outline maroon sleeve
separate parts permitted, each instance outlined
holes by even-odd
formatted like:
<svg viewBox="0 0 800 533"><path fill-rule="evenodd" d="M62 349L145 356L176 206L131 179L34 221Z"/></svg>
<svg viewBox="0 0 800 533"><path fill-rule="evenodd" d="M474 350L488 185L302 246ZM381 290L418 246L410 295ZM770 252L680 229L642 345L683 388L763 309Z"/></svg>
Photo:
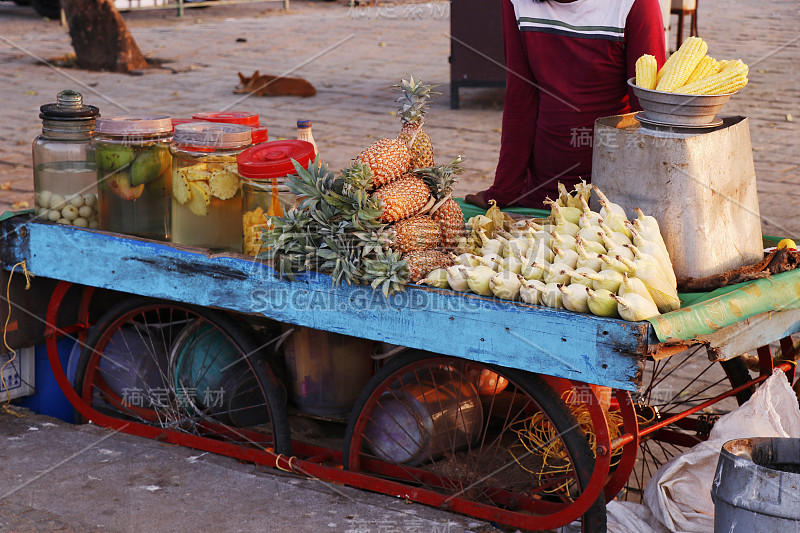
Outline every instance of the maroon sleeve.
<svg viewBox="0 0 800 533"><path fill-rule="evenodd" d="M524 188L532 157L538 112L539 96L529 64L527 54L521 33L518 28L513 3L509 0L502 0L503 29L506 67L506 83L505 100L502 121L501 146L494 182L486 194L486 199L495 199L500 206L516 203Z"/></svg>
<svg viewBox="0 0 800 533"><path fill-rule="evenodd" d="M627 73L628 78L635 77L635 64L638 58L645 54L654 55L659 69L663 65L665 58L665 32L659 0L635 0L626 20L625 34ZM629 87L629 98L631 111L637 111L642 109L637 99Z"/></svg>

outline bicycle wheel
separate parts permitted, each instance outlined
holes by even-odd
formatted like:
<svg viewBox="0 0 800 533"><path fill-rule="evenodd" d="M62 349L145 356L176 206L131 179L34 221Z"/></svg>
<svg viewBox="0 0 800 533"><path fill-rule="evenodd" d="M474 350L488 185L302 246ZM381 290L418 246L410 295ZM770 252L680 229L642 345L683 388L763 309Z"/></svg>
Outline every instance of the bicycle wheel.
<svg viewBox="0 0 800 533"><path fill-rule="evenodd" d="M564 525L578 516L568 517L564 513L578 498L590 479L594 466L594 455L578 423L556 393L539 377L528 373L414 350L395 357L374 376L357 401L346 432L344 456L345 468L407 485L417 500L510 526L528 529L546 529ZM605 506L601 495L590 503L582 518L584 531L605 531Z"/></svg>
<svg viewBox="0 0 800 533"><path fill-rule="evenodd" d="M121 302L109 310L91 330L77 367L75 389L84 401L97 411L121 419L135 421L162 428L254 446L274 449L276 453L289 453L291 448L288 421L280 385L272 373L265 352L244 329L223 313L176 303L133 298Z"/></svg>
<svg viewBox="0 0 800 533"><path fill-rule="evenodd" d="M750 375L741 357L717 363L702 359L698 353L703 347L699 346L660 361L649 359L643 374L643 391L632 399L640 431L667 418L687 410L741 385L750 380ZM659 467L688 448L706 439L716 419L745 402L752 393L752 389L746 389L733 397L727 398L683 419L679 420L641 438L635 464L621 495L623 499L639 502L646 484ZM614 496L609 490L608 497Z"/></svg>

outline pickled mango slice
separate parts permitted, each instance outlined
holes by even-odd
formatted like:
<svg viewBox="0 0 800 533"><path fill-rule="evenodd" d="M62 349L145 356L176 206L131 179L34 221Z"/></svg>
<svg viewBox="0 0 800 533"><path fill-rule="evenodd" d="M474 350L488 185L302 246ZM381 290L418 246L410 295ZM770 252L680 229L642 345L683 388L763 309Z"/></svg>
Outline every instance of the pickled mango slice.
<svg viewBox="0 0 800 533"><path fill-rule="evenodd" d="M182 205L189 201L192 197L192 193L190 189L190 185L181 171L176 171L173 173L172 188L173 197Z"/></svg>
<svg viewBox="0 0 800 533"><path fill-rule="evenodd" d="M239 180L238 175L225 170L216 170L211 173L211 177L209 181L210 188L213 195L221 200L227 200L235 196L239 189Z"/></svg>
<svg viewBox="0 0 800 533"><path fill-rule="evenodd" d="M191 191L191 199L187 205L193 213L199 216L204 216L208 214L211 200L211 190L207 183L199 181L189 182L189 186Z"/></svg>

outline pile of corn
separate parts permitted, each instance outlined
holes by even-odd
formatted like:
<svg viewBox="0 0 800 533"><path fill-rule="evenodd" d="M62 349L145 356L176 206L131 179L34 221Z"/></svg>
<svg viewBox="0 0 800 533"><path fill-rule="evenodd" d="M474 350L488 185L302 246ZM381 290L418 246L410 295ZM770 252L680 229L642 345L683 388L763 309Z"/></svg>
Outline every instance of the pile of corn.
<svg viewBox="0 0 800 533"><path fill-rule="evenodd" d="M660 70L658 71L655 56L645 54L638 59L635 66L636 85L642 88L664 92L697 95L716 95L736 92L747 84L748 66L740 60L715 60L706 54L708 47L707 43L698 37L688 37L679 49L669 57Z"/></svg>

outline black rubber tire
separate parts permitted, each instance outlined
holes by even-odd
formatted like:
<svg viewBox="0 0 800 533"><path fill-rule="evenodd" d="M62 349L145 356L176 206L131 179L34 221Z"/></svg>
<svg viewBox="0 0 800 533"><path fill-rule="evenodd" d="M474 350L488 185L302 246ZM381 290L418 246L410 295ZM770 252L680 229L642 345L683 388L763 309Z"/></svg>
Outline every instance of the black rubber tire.
<svg viewBox="0 0 800 533"><path fill-rule="evenodd" d="M14 3L19 6L29 6L31 2L30 0L13 0Z"/></svg>
<svg viewBox="0 0 800 533"><path fill-rule="evenodd" d="M162 301L138 297L132 297L123 300L108 310L90 330L86 344L83 349L76 370L74 389L80 396L84 387L84 382L91 357L104 332L119 319L137 310L161 305L181 309L201 317L218 328L237 344L238 349L250 360L254 359L262 343L258 343L249 332L238 324L228 315L219 311L168 301ZM268 364L258 365L250 364L250 368L255 374L265 395L274 444L275 453L291 455L291 436L285 404L285 389L272 372Z"/></svg>
<svg viewBox="0 0 800 533"><path fill-rule="evenodd" d="M536 401L562 436L563 440L576 467L577 476L582 489L589 482L594 466L594 456L587 440L569 409L555 391L538 375L524 371L476 362L515 383L520 389ZM345 469L349 469L350 449L358 416L364 409L373 391L382 385L385 380L404 367L423 360L442 356L428 352L416 350L410 350L394 357L378 371L364 388L358 398L351 413L345 436L343 459ZM583 532L606 532L606 513L603 492L582 517Z"/></svg>
<svg viewBox="0 0 800 533"><path fill-rule="evenodd" d="M31 0L31 4L36 12L43 17L46 17L54 20L60 18L60 4L59 0Z"/></svg>
<svg viewBox="0 0 800 533"><path fill-rule="evenodd" d="M741 357L736 358L720 362L722 367L729 379L732 389L744 384L751 379L750 373ZM737 401L740 406L750 399L754 391L754 387L750 387L739 392L736 396Z"/></svg>

